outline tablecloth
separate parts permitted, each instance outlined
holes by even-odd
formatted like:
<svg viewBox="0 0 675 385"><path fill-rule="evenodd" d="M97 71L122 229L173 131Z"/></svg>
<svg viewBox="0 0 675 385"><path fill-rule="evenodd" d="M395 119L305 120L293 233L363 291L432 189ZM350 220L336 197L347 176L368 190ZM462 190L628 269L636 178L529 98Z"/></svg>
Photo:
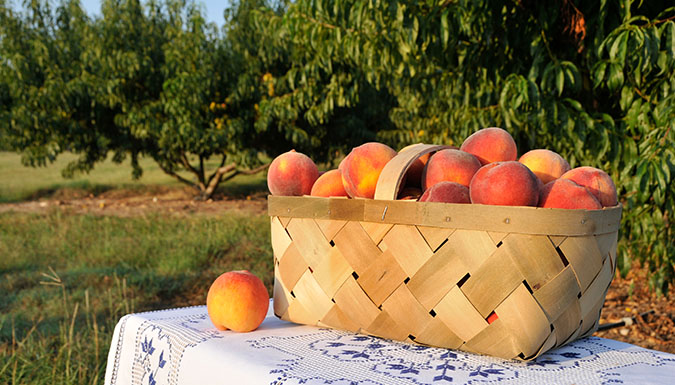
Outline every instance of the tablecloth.
<svg viewBox="0 0 675 385"><path fill-rule="evenodd" d="M216 330L209 319L205 306L200 306L126 315L118 322L112 338L104 384L113 385L138 384L150 385L269 384L322 384L345 385L406 384L637 384L675 384L675 355L646 349L616 341L594 337L586 338L547 353L530 362L508 360L456 351L387 340L337 330L298 325L280 320L270 312L258 330L248 333Z"/></svg>

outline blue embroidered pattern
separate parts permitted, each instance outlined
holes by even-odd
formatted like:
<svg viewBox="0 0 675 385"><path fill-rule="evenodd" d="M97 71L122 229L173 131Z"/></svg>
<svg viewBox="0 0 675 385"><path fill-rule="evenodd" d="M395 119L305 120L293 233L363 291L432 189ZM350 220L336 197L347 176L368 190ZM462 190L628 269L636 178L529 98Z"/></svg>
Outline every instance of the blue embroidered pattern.
<svg viewBox="0 0 675 385"><path fill-rule="evenodd" d="M288 358L281 361L271 372L279 376L273 384L305 384L316 383L362 385L383 384L463 384L516 383L526 375L539 383L569 383L571 378L584 378L585 383L611 384L625 382L627 369L643 365L655 366L672 366L675 379L675 360L672 355L646 350L618 351L603 344L603 339L591 337L544 354L534 361L524 362L477 355L463 352L382 340L378 338L351 334L335 330L321 329L312 335L306 346L310 352L302 355L302 349L293 347L304 345L308 335L297 337L297 342L291 337L269 337L249 341L251 346L260 349L273 349L287 354ZM616 365L608 369L606 362L606 354L616 355ZM311 370L311 366L336 369L342 376L334 375L328 370ZM311 351L319 353L311 355L311 365L306 358Z"/></svg>

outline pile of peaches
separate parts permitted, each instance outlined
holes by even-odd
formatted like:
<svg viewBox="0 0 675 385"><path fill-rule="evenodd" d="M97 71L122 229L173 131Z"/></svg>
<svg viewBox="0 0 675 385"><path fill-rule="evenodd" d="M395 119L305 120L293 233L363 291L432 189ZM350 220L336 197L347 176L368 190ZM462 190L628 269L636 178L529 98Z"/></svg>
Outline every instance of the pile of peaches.
<svg viewBox="0 0 675 385"><path fill-rule="evenodd" d="M398 198L430 202L463 203L572 209L600 209L618 204L616 188L610 176L602 170L587 166L571 169L569 163L557 153L546 149L535 149L524 154L519 158L516 144L512 136L501 128L491 127L479 130L468 137L459 148L453 147L422 156L413 163L406 173ZM315 163L304 154L292 151L280 155L271 163L267 179L268 187L272 195L295 196L307 195L325 197L373 198L377 181L384 166L398 153L383 143L371 142L354 148L343 160L337 169L320 173Z"/></svg>

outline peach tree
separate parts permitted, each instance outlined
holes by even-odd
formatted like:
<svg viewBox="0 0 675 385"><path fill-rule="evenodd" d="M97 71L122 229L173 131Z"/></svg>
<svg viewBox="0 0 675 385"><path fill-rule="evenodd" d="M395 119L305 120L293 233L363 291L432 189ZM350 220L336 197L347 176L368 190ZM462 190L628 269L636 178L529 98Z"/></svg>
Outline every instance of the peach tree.
<svg viewBox="0 0 675 385"><path fill-rule="evenodd" d="M276 95L264 103L267 115L287 115L291 121L301 112L310 124L321 124L342 108L353 108L363 99L362 91L371 87L389 113L376 135L382 142L401 144L419 142L457 144L475 130L489 126L503 126L515 136L522 153L533 148L548 148L564 155L573 166L591 165L608 171L617 184L624 210L620 246L619 269L626 274L633 259L649 265L651 286L664 292L675 278L675 233L673 229L675 154L673 126L675 122L675 10L662 1L585 2L568 0L541 2L526 0L462 1L301 0L291 3L283 15L258 14L258 25L269 27L271 52L287 46L293 53L290 70L276 75Z"/></svg>

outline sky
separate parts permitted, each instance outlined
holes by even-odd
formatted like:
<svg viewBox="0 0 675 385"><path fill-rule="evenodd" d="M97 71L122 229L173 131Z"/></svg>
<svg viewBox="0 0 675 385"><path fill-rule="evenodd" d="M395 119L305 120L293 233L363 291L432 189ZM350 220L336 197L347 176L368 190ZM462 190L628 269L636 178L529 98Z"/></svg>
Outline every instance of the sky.
<svg viewBox="0 0 675 385"><path fill-rule="evenodd" d="M196 0L197 3L201 3L204 5L206 12L206 19L210 22L215 22L218 26L222 26L224 21L223 16L223 12L229 1L225 0ZM82 5L89 15L100 15L100 0L81 0Z"/></svg>

